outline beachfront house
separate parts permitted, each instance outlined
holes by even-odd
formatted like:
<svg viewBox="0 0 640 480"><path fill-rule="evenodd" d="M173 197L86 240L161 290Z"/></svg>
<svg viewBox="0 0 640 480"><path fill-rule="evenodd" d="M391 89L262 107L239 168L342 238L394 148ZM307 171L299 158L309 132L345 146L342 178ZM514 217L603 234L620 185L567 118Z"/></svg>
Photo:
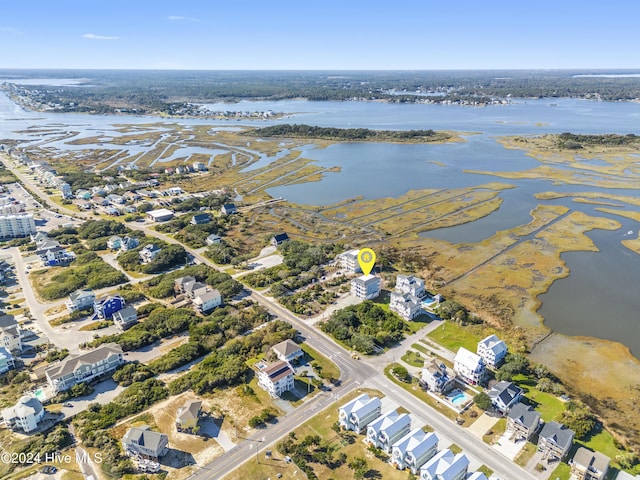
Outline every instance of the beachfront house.
<svg viewBox="0 0 640 480"><path fill-rule="evenodd" d="M399 414L395 409L378 418L367 425L366 442L373 446L381 449L390 454L392 445L407 434L410 430L411 426L411 419L409 415L405 413Z"/></svg>
<svg viewBox="0 0 640 480"><path fill-rule="evenodd" d="M124 298L118 295L111 295L100 299L96 299L93 306L95 315L101 319L111 319L114 313L121 310L125 307L125 302Z"/></svg>
<svg viewBox="0 0 640 480"><path fill-rule="evenodd" d="M420 480L461 480L465 479L469 465L469 459L462 453L454 455L449 449L443 449L434 456L420 468Z"/></svg>
<svg viewBox="0 0 640 480"><path fill-rule="evenodd" d="M483 384L487 376L486 366L483 359L478 355L462 347L460 347L454 359L454 371L466 382L472 385Z"/></svg>
<svg viewBox="0 0 640 480"><path fill-rule="evenodd" d="M382 283L380 277L371 274L367 275L363 275L355 278L351 281L351 294L360 299L365 300L369 300L377 297L380 295Z"/></svg>
<svg viewBox="0 0 640 480"><path fill-rule="evenodd" d="M543 460L552 461L556 460L561 461L566 457L573 444L574 432L562 424L554 421L550 421L545 423L539 435L537 450L543 454Z"/></svg>
<svg viewBox="0 0 640 480"><path fill-rule="evenodd" d="M95 295L91 289L82 289L71 293L68 300L65 303L67 310L71 313L75 311L83 310L87 309L93 305L95 300Z"/></svg>
<svg viewBox="0 0 640 480"><path fill-rule="evenodd" d="M495 335L489 335L477 344L477 354L481 356L487 365L494 368L500 366L504 360L508 350L506 344Z"/></svg>
<svg viewBox="0 0 640 480"><path fill-rule="evenodd" d="M455 373L446 367L444 363L435 361L432 357L430 360L425 361L422 371L421 379L424 388L435 393L444 394L451 390L455 383Z"/></svg>
<svg viewBox="0 0 640 480"><path fill-rule="evenodd" d="M363 394L339 408L339 423L342 428L346 430L351 430L360 433L365 430L368 424L375 419L380 416L381 410L381 400L377 397L370 397L366 394Z"/></svg>
<svg viewBox="0 0 640 480"><path fill-rule="evenodd" d="M571 463L571 476L572 480L604 480L609 468L610 458L599 452L595 452L581 446L576 452Z"/></svg>
<svg viewBox="0 0 640 480"><path fill-rule="evenodd" d="M424 432L420 427L410 432L395 443L392 448L391 457L391 464L397 469L402 470L409 468L412 474L416 475L421 467L437 453L439 439L434 432Z"/></svg>
<svg viewBox="0 0 640 480"><path fill-rule="evenodd" d="M534 434L537 431L540 424L541 415L530 406L520 403L516 403L509 411L507 417L507 425L506 430L510 435L511 440L516 442L522 439L529 440Z"/></svg>
<svg viewBox="0 0 640 480"><path fill-rule="evenodd" d="M140 258L143 263L149 263L153 261L162 249L154 244L148 244L140 250L139 254Z"/></svg>
<svg viewBox="0 0 640 480"><path fill-rule="evenodd" d="M500 381L489 390L488 394L495 409L503 415L507 414L514 405L519 402L523 394L523 389L512 383L507 381Z"/></svg>

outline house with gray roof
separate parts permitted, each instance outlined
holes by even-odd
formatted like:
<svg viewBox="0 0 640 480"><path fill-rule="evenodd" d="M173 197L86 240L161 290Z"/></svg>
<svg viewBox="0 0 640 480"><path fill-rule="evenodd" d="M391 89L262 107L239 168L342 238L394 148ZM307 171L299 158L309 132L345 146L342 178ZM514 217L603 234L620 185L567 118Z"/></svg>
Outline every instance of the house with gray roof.
<svg viewBox="0 0 640 480"><path fill-rule="evenodd" d="M304 356L304 352L298 344L291 340L288 339L275 345L272 348L277 357L281 360L289 362L294 362L300 357Z"/></svg>
<svg viewBox="0 0 640 480"><path fill-rule="evenodd" d="M375 447L383 450L388 453L391 453L392 445L406 435L411 430L411 419L409 415L405 413L399 414L397 410L393 410L379 417L367 425L366 442Z"/></svg>
<svg viewBox="0 0 640 480"><path fill-rule="evenodd" d="M354 431L360 433L366 429L367 425L380 416L381 410L381 400L377 397L369 397L366 393L340 407L338 416L340 426L345 429Z"/></svg>
<svg viewBox="0 0 640 480"><path fill-rule="evenodd" d="M34 396L30 395L26 395L21 397L15 405L11 407L2 410L2 415L6 427L12 430L19 430L28 433L37 429L39 422L45 417L45 411L40 401Z"/></svg>
<svg viewBox="0 0 640 480"><path fill-rule="evenodd" d="M126 307L113 313L113 319L114 323L119 329L124 331L137 323L137 312L135 308L131 306L126 306Z"/></svg>
<svg viewBox="0 0 640 480"><path fill-rule="evenodd" d="M150 459L157 460L167 454L169 450L168 443L168 436L164 434L150 430L150 427L145 425L141 427L132 427L127 431L122 440L123 448L126 454L130 456L139 456L145 459Z"/></svg>
<svg viewBox="0 0 640 480"><path fill-rule="evenodd" d="M539 412L535 411L532 407L521 403L516 403L509 411L507 417L507 424L506 431L511 434L510 438L516 442L522 439L529 440L539 428L541 416Z"/></svg>
<svg viewBox="0 0 640 480"><path fill-rule="evenodd" d="M209 289L205 287L197 290L193 299L193 306L195 311L199 313L205 313L210 311L222 304L222 298L220 292L216 289L209 290Z"/></svg>
<svg viewBox="0 0 640 480"><path fill-rule="evenodd" d="M549 421L543 427L539 435L537 450L543 454L543 458L548 461L557 460L564 460L572 446L575 433L564 425L553 421Z"/></svg>
<svg viewBox="0 0 640 480"><path fill-rule="evenodd" d="M494 334L486 337L477 344L477 354L481 356L487 365L493 367L498 367L504 360L508 351L506 344Z"/></svg>
<svg viewBox="0 0 640 480"><path fill-rule="evenodd" d="M22 349L22 341L19 328L18 323L12 315L0 315L0 346L5 348L9 352L20 352Z"/></svg>
<svg viewBox="0 0 640 480"><path fill-rule="evenodd" d="M489 390L488 394L495 409L504 415L509 411L512 406L519 402L523 394L523 389L512 383L507 381L500 381Z"/></svg>
<svg viewBox="0 0 640 480"><path fill-rule="evenodd" d="M15 360L12 354L4 347L0 345L0 374L5 373L11 369L15 368Z"/></svg>
<svg viewBox="0 0 640 480"><path fill-rule="evenodd" d="M468 470L469 462L468 458L462 453L455 454L449 449L443 449L435 455L426 463L420 468L420 480L461 480L465 479Z"/></svg>
<svg viewBox="0 0 640 480"><path fill-rule="evenodd" d="M433 357L425 361L422 371L421 378L421 385L429 391L441 394L445 394L454 386L456 375L454 371L449 369L444 363L436 361Z"/></svg>
<svg viewBox="0 0 640 480"><path fill-rule="evenodd" d="M178 431L193 431L193 429L197 427L198 422L201 413L202 401L194 401L187 401L183 406L178 409L176 420L176 426Z"/></svg>
<svg viewBox="0 0 640 480"><path fill-rule="evenodd" d="M437 453L439 439L434 432L424 432L422 428L417 428L410 432L399 440L392 446L391 463L396 469L403 470L408 467L412 474L416 475L422 466Z"/></svg>
<svg viewBox="0 0 640 480"><path fill-rule="evenodd" d="M122 349L118 344L112 343L106 343L91 351L80 355L71 355L56 363L49 367L45 371L45 375L49 384L55 393L66 390L79 383L85 383L109 375L119 366L124 362L123 353Z"/></svg>
<svg viewBox="0 0 640 480"><path fill-rule="evenodd" d="M210 234L206 239L205 241L207 245L221 244L222 240L222 239L219 235L215 234Z"/></svg>
<svg viewBox="0 0 640 480"><path fill-rule="evenodd" d="M604 480L609 468L610 458L599 452L595 452L583 447L579 447L571 462L571 478L577 480Z"/></svg>
<svg viewBox="0 0 640 480"><path fill-rule="evenodd" d="M640 474L634 476L626 472L622 471L620 471L615 478L615 480L640 480Z"/></svg>
<svg viewBox="0 0 640 480"><path fill-rule="evenodd" d="M70 294L68 299L65 304L69 312L71 313L75 311L82 310L92 307L95 301L95 295L91 289L80 289Z"/></svg>

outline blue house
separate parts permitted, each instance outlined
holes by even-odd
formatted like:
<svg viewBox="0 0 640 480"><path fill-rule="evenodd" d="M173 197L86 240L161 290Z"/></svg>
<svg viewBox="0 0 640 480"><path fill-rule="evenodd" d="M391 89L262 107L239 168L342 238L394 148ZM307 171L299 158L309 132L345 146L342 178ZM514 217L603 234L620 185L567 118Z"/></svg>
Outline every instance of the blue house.
<svg viewBox="0 0 640 480"><path fill-rule="evenodd" d="M114 313L122 310L125 306L125 300L120 296L108 296L101 299L97 299L94 303L94 315L102 319L107 319L112 318Z"/></svg>

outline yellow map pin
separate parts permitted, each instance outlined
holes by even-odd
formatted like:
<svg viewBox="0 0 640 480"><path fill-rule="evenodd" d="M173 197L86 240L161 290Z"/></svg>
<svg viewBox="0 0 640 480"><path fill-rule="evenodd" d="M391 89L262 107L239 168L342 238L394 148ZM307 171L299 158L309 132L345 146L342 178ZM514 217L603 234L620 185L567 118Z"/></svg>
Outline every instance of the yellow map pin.
<svg viewBox="0 0 640 480"><path fill-rule="evenodd" d="M364 248L359 251L358 256L358 263L362 270L365 275L369 275L373 268L375 264L376 258L376 254L372 249L368 248Z"/></svg>

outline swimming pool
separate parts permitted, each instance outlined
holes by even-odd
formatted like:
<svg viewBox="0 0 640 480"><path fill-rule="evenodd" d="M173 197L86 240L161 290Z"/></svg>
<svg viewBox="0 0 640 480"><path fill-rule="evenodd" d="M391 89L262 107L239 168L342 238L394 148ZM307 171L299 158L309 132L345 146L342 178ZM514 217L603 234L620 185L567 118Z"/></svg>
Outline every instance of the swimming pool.
<svg viewBox="0 0 640 480"><path fill-rule="evenodd" d="M470 399L470 396L459 389L456 389L449 393L446 397L449 402L455 406L459 408L463 407Z"/></svg>

